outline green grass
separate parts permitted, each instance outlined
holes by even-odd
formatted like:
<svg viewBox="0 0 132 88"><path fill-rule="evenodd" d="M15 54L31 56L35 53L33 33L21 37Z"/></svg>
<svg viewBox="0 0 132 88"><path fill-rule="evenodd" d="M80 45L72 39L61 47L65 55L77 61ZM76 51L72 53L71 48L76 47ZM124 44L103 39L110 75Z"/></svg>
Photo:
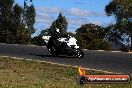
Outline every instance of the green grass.
<svg viewBox="0 0 132 88"><path fill-rule="evenodd" d="M0 57L0 88L132 88L132 82L129 84L89 84L81 85L77 84L76 79L78 73L78 69L70 66L64 66L58 65L42 62L33 61L25 60L20 60L7 57ZM90 70L85 73L90 74L105 74L107 73L98 72Z"/></svg>

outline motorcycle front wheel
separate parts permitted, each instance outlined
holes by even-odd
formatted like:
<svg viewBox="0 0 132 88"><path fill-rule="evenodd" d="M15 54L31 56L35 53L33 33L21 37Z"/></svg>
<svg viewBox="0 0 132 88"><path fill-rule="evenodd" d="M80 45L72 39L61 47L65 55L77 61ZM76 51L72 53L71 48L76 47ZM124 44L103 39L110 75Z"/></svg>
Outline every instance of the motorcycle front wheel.
<svg viewBox="0 0 132 88"><path fill-rule="evenodd" d="M82 50L81 49L77 49L76 52L76 56L79 58L83 58L84 56L84 54Z"/></svg>
<svg viewBox="0 0 132 88"><path fill-rule="evenodd" d="M52 47L48 48L48 51L54 56L59 56L59 54L56 50L54 46L50 46Z"/></svg>

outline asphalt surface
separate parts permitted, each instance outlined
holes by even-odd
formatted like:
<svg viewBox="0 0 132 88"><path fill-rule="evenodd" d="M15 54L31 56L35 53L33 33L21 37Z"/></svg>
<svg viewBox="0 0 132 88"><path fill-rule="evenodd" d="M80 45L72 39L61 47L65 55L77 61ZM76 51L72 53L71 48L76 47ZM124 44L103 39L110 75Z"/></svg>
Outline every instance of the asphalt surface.
<svg viewBox="0 0 132 88"><path fill-rule="evenodd" d="M7 44L0 44L0 56L8 56L22 58L37 60L47 61L50 62L63 64L77 66L81 66L93 69L108 71L113 72L128 74L132 74L132 53L120 52L116 52L100 51L96 51L84 50L85 57L84 58L68 57L66 56L54 57L46 50L48 49L44 47L34 46L17 45Z"/></svg>

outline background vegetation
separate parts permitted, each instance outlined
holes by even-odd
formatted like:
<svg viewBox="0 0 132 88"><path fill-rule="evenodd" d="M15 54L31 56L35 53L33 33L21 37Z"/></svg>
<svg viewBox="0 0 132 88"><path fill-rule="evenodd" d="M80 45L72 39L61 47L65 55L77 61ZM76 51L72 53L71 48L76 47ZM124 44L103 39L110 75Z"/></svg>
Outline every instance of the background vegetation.
<svg viewBox="0 0 132 88"><path fill-rule="evenodd" d="M7 43L11 43L15 44L13 43L22 44L30 44L31 42L31 37L32 33L36 32L35 31L34 26L33 26L35 22L35 15L36 17L35 9L32 3L31 7L30 5L29 7L25 1L24 4L24 8L23 8L17 4L14 3L14 0L0 0L0 42Z"/></svg>
<svg viewBox="0 0 132 88"><path fill-rule="evenodd" d="M106 5L104 9L106 13L107 16L114 16L116 20L116 23L114 24L110 24L109 26L105 27L97 25L90 23L81 25L79 29L78 27L75 32L76 33L67 32L68 22L65 16L61 13L60 12L56 20L52 22L51 26L49 28L42 30L40 34L39 35L32 38L31 37L31 36L35 31L34 25L35 21L35 15L36 17L35 9L34 5L28 6L26 2L24 2L24 7L19 6L19 5L14 3L14 0L0 0L0 42L9 43L15 44L13 43L22 44L27 44L44 45L44 42L41 37L44 35L50 35L54 32L55 28L59 28L62 34L69 34L77 38L77 39L82 47L82 48L98 50L98 49L105 50L112 50L113 48L113 45L115 45L114 47L117 47L118 45L118 49L125 51L129 51L132 50L132 4L132 0L112 0Z"/></svg>

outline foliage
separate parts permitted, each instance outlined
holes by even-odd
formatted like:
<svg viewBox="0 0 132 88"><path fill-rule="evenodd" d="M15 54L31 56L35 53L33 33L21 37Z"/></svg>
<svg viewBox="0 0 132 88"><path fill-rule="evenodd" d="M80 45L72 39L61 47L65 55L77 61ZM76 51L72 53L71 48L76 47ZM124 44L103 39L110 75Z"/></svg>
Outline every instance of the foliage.
<svg viewBox="0 0 132 88"><path fill-rule="evenodd" d="M0 0L0 14L1 12L0 17L0 35L1 33L0 37L1 41L6 42L4 41L10 42L10 38L11 40L13 35L11 34L14 34L10 31L13 31L12 23L13 24L12 22L13 18L13 13L12 8L14 1L12 0ZM10 35L7 34L10 33Z"/></svg>
<svg viewBox="0 0 132 88"><path fill-rule="evenodd" d="M62 15L62 13L60 13L56 20L52 22L52 26L51 24L50 28L46 29L41 31L40 35L39 35L31 40L34 41L32 43L36 45L36 44L39 45L44 45L44 41L42 40L42 36L43 36L46 35L44 36L48 35L48 36L53 34L55 32L56 28L60 29L60 33L63 34L67 34L74 35L72 33L68 32L67 33L67 28L68 24L66 19L65 16ZM38 39L38 40L37 41L37 39Z"/></svg>
<svg viewBox="0 0 132 88"><path fill-rule="evenodd" d="M45 45L44 41L41 36L36 36L32 38L31 42L33 45L37 45L41 46Z"/></svg>
<svg viewBox="0 0 132 88"><path fill-rule="evenodd" d="M65 16L62 15L62 13L60 13L56 20L53 22L52 21L52 26L51 24L50 28L47 29L42 31L41 33L42 33L45 35L49 35L53 34L56 29L56 28L60 29L60 33L63 34L67 32L67 28L68 24L66 19ZM43 34L41 34L41 35L42 35Z"/></svg>
<svg viewBox="0 0 132 88"><path fill-rule="evenodd" d="M33 5L33 4L30 6L26 6L26 13L25 20L26 18L26 23L31 34L35 32L35 30L33 26L35 22L35 15L36 17L35 9Z"/></svg>
<svg viewBox="0 0 132 88"><path fill-rule="evenodd" d="M100 39L95 39L89 43L86 47L87 49L94 50L111 50L112 48L111 49L111 44L108 42L104 40Z"/></svg>
<svg viewBox="0 0 132 88"><path fill-rule="evenodd" d="M117 30L117 29L116 25L110 25L105 29L109 30L109 31L106 36L106 39L109 41L111 41L120 46L122 48L127 49L131 46L128 44L123 44L123 42L129 42L130 40L129 35L127 38L128 32L122 33L122 31L121 30Z"/></svg>
<svg viewBox="0 0 132 88"><path fill-rule="evenodd" d="M27 44L29 44L31 39L31 35L34 31L33 25L35 21L35 10L33 5L32 5L28 8L26 9L26 13L25 10L25 9L20 6L19 5L14 3L14 0L0 0L0 14L1 12L0 17L0 42L9 43ZM24 23L24 19L26 18L27 23ZM28 24L28 28L24 27L27 25L25 24ZM24 12L25 12L26 16L25 18Z"/></svg>
<svg viewBox="0 0 132 88"><path fill-rule="evenodd" d="M86 24L84 25L83 25L79 28L76 30L76 37L82 47L89 49L97 49L110 50L111 46L108 42L103 40L105 36L108 31L109 30L107 30L104 28L100 26L93 24Z"/></svg>
<svg viewBox="0 0 132 88"><path fill-rule="evenodd" d="M106 4L105 10L107 15L110 16L114 15L116 19L115 30L120 31L121 32L120 36L122 36L124 33L131 37L131 41L132 40L132 30L131 31L132 25L132 18L131 20L132 16L132 0L112 0L107 6ZM131 49L132 47L132 41L131 42ZM130 41L126 42L129 43Z"/></svg>

